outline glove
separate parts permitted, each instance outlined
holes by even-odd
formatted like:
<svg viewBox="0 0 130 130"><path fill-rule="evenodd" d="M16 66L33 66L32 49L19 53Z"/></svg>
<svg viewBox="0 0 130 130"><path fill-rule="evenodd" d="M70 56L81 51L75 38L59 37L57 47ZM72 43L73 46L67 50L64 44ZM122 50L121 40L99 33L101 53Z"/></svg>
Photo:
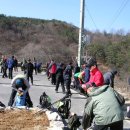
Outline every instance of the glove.
<svg viewBox="0 0 130 130"><path fill-rule="evenodd" d="M90 84L94 87L97 87L97 85L93 82Z"/></svg>
<svg viewBox="0 0 130 130"><path fill-rule="evenodd" d="M93 87L89 84L86 84L86 88L88 89L89 87Z"/></svg>
<svg viewBox="0 0 130 130"><path fill-rule="evenodd" d="M84 91L87 91L86 84L82 84L82 86L81 86Z"/></svg>

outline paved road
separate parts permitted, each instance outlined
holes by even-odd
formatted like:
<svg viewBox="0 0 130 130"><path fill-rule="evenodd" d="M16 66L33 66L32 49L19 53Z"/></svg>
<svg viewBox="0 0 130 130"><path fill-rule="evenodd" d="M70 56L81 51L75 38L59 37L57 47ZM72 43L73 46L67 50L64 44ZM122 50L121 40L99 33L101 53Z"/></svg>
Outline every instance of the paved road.
<svg viewBox="0 0 130 130"><path fill-rule="evenodd" d="M51 85L50 81L47 80L49 79L47 79L45 74L44 73L42 74L34 75L34 84L29 91L31 98L35 107L36 106L39 104L39 99L40 95L44 92L46 92L51 98L52 103L61 98L64 96L65 96L62 92L61 88L60 87L57 94L55 91L55 86L53 85ZM84 107L86 100L86 98L78 93L76 91L72 90L71 103L71 112L75 112L76 113L81 117L83 113ZM7 106L11 91L11 89L10 84L11 80L6 78L1 78L1 73L0 75L0 89L1 87L0 96L0 101L1 101ZM124 130L130 130L130 122L128 121L124 121ZM24 73L20 71L19 72L15 72L14 75L14 76L19 73ZM55 105L54 107L56 107Z"/></svg>

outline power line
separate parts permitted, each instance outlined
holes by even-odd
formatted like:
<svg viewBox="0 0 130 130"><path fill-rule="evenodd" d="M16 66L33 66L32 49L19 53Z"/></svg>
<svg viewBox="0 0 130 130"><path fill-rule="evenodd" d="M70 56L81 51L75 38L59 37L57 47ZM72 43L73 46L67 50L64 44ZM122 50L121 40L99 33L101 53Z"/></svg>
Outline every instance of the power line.
<svg viewBox="0 0 130 130"><path fill-rule="evenodd" d="M88 14L90 17L96 29L98 29L96 23L95 23L93 18L88 8L86 8L88 12Z"/></svg>
<svg viewBox="0 0 130 130"><path fill-rule="evenodd" d="M112 21L108 27L109 28L113 27L112 26L120 15L123 10L129 1L130 0L123 0L123 3L122 1L121 5L116 12L114 16Z"/></svg>

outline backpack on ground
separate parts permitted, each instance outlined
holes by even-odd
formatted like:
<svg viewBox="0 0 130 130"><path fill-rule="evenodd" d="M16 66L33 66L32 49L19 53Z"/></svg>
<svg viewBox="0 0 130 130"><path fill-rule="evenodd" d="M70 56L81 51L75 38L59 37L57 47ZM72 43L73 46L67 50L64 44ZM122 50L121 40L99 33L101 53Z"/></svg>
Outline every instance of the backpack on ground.
<svg viewBox="0 0 130 130"><path fill-rule="evenodd" d="M67 98L63 100L58 102L57 107L59 109L57 109L63 119L67 119L69 117L71 105L71 99L69 98Z"/></svg>
<svg viewBox="0 0 130 130"><path fill-rule="evenodd" d="M71 130L77 130L77 129L81 124L79 120L79 116L78 118L77 114L73 113L75 114L69 116L68 119L68 128Z"/></svg>
<svg viewBox="0 0 130 130"><path fill-rule="evenodd" d="M47 108L51 107L51 100L49 96L48 96L44 91L40 97L39 102L41 108Z"/></svg>

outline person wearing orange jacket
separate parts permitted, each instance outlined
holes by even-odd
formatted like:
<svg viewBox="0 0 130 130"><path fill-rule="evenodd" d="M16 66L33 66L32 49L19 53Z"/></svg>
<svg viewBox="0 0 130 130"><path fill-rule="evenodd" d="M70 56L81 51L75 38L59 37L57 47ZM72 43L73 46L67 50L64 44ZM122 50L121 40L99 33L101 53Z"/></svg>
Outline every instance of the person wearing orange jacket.
<svg viewBox="0 0 130 130"><path fill-rule="evenodd" d="M104 85L104 80L102 72L98 69L97 64L97 62L95 58L91 58L88 60L88 64L87 65L89 66L90 70L90 78L88 82L82 85L82 89L83 88L85 92L87 92L87 88L91 86L96 87L98 87Z"/></svg>

